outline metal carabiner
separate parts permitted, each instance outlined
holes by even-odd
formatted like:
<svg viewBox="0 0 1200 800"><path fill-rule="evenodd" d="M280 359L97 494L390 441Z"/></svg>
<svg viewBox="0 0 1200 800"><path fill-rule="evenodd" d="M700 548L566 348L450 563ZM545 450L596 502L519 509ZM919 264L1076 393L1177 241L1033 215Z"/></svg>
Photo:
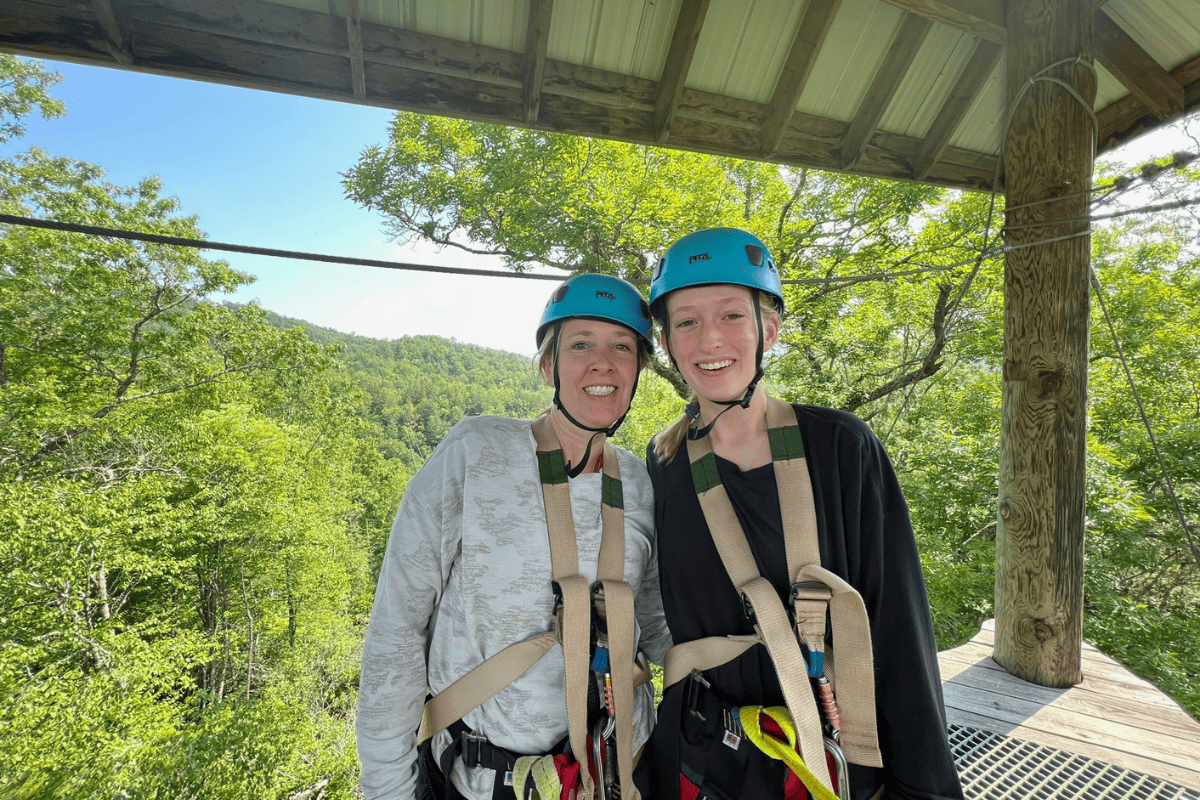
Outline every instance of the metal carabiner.
<svg viewBox="0 0 1200 800"><path fill-rule="evenodd" d="M824 751L833 758L837 773L836 782L836 793L839 800L850 800L850 793L847 762L841 747L834 739L828 736L823 736Z"/></svg>
<svg viewBox="0 0 1200 800"><path fill-rule="evenodd" d="M596 774L597 800L614 800L611 791L614 773L611 763L611 756L606 760L605 755L608 739L615 730L615 719L611 717L603 717L598 720L593 728L592 737L593 755Z"/></svg>

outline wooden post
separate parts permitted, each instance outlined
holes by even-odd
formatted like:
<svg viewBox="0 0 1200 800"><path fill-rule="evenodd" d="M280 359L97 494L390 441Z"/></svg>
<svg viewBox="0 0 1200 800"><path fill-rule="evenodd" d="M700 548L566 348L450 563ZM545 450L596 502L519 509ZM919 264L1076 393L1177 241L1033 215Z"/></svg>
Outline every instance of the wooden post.
<svg viewBox="0 0 1200 800"><path fill-rule="evenodd" d="M1082 604L1087 379L1089 339L1089 238L1087 218L1094 156L1093 116L1060 82L1074 88L1090 109L1096 91L1092 62L1092 0L1007 0L1007 90L1010 121L1004 144L1007 239L1013 245L1046 242L1010 251L1005 260L1004 357L995 604L995 660L1017 676L1042 685L1064 687L1081 681Z"/></svg>

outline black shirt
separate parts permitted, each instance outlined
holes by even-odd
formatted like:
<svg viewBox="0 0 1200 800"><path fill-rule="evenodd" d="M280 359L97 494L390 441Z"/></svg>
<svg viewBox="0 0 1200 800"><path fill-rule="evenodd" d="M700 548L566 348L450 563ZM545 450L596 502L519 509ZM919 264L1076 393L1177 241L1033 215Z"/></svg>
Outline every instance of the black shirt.
<svg viewBox="0 0 1200 800"><path fill-rule="evenodd" d="M962 798L962 791L948 743L936 648L923 575L906 503L888 457L869 427L855 415L829 408L797 405L796 410L812 482L822 565L847 581L862 595L870 621L875 668L877 720L884 770L851 765L850 780L856 796L885 783L885 798ZM754 633L722 563L697 498L685 448L665 465L657 460L650 445L646 460L655 491L660 574L666 619L676 645L708 636ZM781 513L772 464L745 471L717 456L718 471L761 572L785 599L789 590ZM729 703L783 705L782 691L766 648L758 644L738 658L705 674Z"/></svg>

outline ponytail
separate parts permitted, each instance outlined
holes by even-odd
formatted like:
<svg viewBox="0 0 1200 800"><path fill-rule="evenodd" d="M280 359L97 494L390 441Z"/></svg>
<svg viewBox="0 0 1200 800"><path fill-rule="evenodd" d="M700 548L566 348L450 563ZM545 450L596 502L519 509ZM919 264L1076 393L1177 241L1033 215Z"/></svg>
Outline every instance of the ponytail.
<svg viewBox="0 0 1200 800"><path fill-rule="evenodd" d="M661 464L667 464L676 456L686 437L693 420L685 413L672 424L658 433L652 440L655 456ZM688 402L694 403L698 402L694 393Z"/></svg>

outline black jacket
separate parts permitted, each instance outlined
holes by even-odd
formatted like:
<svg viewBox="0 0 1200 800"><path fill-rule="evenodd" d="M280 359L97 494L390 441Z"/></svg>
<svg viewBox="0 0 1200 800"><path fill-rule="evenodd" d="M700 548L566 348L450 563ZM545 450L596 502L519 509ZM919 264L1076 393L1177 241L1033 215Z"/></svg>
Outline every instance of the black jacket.
<svg viewBox="0 0 1200 800"><path fill-rule="evenodd" d="M851 765L850 779L854 797L867 796L884 782L886 798L962 798L962 790L948 743L936 648L923 575L908 510L887 453L867 425L853 414L823 407L796 405L813 487L822 565L842 577L862 594L871 625L875 671L878 731L884 770ZM660 574L667 623L676 644L710 636L754 633L709 533L693 484L685 448L664 466L654 455L651 442L646 459L655 492ZM717 457L719 472L761 572L785 599L789 589L780 509L772 464L743 472L731 462ZM782 692L767 650L759 644L735 660L705 674L728 703L783 705ZM660 727L672 715L660 713Z"/></svg>

